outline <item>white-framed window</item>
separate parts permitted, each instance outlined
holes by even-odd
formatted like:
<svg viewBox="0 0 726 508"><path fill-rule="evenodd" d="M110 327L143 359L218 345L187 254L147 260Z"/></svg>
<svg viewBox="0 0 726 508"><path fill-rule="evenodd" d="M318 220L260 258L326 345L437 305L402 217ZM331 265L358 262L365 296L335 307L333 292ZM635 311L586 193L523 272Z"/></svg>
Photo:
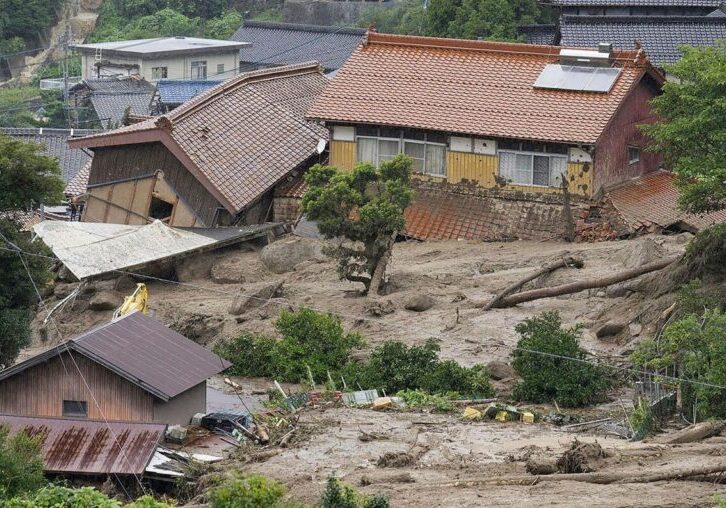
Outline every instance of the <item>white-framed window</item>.
<svg viewBox="0 0 726 508"><path fill-rule="evenodd" d="M369 162L377 166L383 161L392 159L402 153L413 158L413 172L441 177L446 177L446 146L444 137L434 134L428 134L421 132L397 131L390 129L378 129L374 127L358 128L357 143L357 161L362 162Z"/></svg>
<svg viewBox="0 0 726 508"><path fill-rule="evenodd" d="M225 67L224 63L220 63L218 64L217 65L217 74L223 74L225 71Z"/></svg>
<svg viewBox="0 0 726 508"><path fill-rule="evenodd" d="M627 149L629 164L634 164L639 162L640 160L640 154L641 152L639 147L632 146L628 146L628 149Z"/></svg>
<svg viewBox="0 0 726 508"><path fill-rule="evenodd" d="M165 67L152 67L152 79L154 80L165 79L168 77L168 68L164 66Z"/></svg>
<svg viewBox="0 0 726 508"><path fill-rule="evenodd" d="M207 80L207 61L191 61L191 79Z"/></svg>
<svg viewBox="0 0 726 508"><path fill-rule="evenodd" d="M513 184L552 187L559 187L561 183L561 176L567 172L567 156L543 153L499 150L499 176Z"/></svg>

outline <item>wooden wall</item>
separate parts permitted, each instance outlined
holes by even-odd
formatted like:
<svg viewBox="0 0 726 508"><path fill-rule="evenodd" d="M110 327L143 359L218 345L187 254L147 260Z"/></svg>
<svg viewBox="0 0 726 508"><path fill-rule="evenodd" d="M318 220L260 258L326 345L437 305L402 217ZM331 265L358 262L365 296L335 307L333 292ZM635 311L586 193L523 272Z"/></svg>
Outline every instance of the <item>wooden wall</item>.
<svg viewBox="0 0 726 508"><path fill-rule="evenodd" d="M217 209L222 206L164 145L159 142L99 148L95 149L89 180L89 192L98 187L153 176L158 170L163 172L165 181L199 218L199 226L212 226L214 221Z"/></svg>
<svg viewBox="0 0 726 508"><path fill-rule="evenodd" d="M39 364L0 382L0 413L27 416L62 416L62 406L63 400L87 401L88 415L89 419L125 420L130 421L152 421L154 417L154 400L152 395L105 368L79 354L65 352L61 356L57 356L44 363ZM83 380L93 389L93 395L98 403L97 407ZM84 374L82 378L75 366Z"/></svg>
<svg viewBox="0 0 726 508"><path fill-rule="evenodd" d="M447 175L445 180L450 183L458 183L465 180L474 181L484 188L492 188L497 187L496 177L499 167L499 158L494 155L485 155L461 152L447 151ZM574 163L568 163L567 167L571 193L584 196L591 196L593 191L593 177L592 164ZM356 142L330 141L330 164L340 169L349 170L355 165L356 151ZM549 187L507 184L502 189L532 193L557 193L562 191L557 187ZM443 181L445 178L439 178L428 175L418 175L419 178Z"/></svg>

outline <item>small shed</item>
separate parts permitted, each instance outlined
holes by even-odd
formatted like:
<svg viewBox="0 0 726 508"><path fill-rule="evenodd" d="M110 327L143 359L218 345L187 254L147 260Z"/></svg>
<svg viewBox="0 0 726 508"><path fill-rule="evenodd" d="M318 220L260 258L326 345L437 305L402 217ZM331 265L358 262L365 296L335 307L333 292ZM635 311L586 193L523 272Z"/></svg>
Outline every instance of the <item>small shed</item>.
<svg viewBox="0 0 726 508"><path fill-rule="evenodd" d="M187 424L195 413L206 412L206 380L230 366L228 362L150 317L140 313L132 313L80 335L0 372L0 414L23 416L56 417L144 422L158 422L168 424Z"/></svg>

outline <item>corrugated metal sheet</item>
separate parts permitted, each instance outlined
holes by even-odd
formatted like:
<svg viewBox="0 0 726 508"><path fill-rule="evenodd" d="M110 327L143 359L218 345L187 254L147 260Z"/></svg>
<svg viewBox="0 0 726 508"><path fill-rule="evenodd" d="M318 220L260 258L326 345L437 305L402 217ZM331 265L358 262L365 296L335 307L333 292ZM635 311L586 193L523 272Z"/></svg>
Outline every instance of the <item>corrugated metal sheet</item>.
<svg viewBox="0 0 726 508"><path fill-rule="evenodd" d="M79 280L106 273L145 265L152 262L220 244L255 237L275 227L275 224L270 224L232 228L219 228L208 230L197 228L185 230L172 228L159 221L144 226L82 222L45 221L36 225L33 230L63 263Z"/></svg>
<svg viewBox="0 0 726 508"><path fill-rule="evenodd" d="M44 467L45 472L83 474L129 474L142 475L165 432L166 425L153 423L106 422L87 420L77 420L61 418L45 418L23 417L0 415L0 425L9 425L11 434L23 431L32 436L41 436Z"/></svg>

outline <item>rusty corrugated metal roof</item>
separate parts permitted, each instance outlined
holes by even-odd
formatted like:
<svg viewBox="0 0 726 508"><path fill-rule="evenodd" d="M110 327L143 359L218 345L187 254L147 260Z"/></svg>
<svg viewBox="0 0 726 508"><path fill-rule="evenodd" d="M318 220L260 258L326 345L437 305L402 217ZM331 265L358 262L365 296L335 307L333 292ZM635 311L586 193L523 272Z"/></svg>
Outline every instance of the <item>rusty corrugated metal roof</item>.
<svg viewBox="0 0 726 508"><path fill-rule="evenodd" d="M11 434L24 431L31 436L41 436L44 471L55 473L92 474L129 474L142 475L145 469L165 432L166 425L155 423L108 422L89 420L81 420L61 418L8 416L0 414L0 425L8 425Z"/></svg>
<svg viewBox="0 0 726 508"><path fill-rule="evenodd" d="M631 180L609 190L607 194L613 205L630 227L636 230L654 225L664 228L680 223L687 225L696 230L705 229L717 223L726 221L726 210L700 215L687 214L678 209L678 190L674 184L675 175L668 171L660 170Z"/></svg>
<svg viewBox="0 0 726 508"><path fill-rule="evenodd" d="M205 348L150 317L137 312L98 327L40 354L0 372L0 381L55 356L67 347L89 358L161 399L166 401L195 386L230 366L230 363Z"/></svg>

